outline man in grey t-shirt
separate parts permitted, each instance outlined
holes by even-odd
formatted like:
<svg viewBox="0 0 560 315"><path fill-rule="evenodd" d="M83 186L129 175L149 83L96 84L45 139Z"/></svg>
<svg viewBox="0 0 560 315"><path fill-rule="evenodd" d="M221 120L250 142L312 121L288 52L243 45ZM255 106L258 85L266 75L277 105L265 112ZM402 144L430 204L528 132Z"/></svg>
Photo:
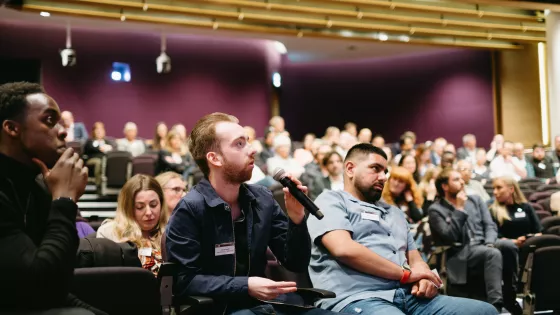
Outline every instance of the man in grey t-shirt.
<svg viewBox="0 0 560 315"><path fill-rule="evenodd" d="M368 315L403 314L475 314L480 315L497 314L496 309L486 302L438 295L437 286L441 285L441 279L433 273L422 259L416 248L406 220L401 210L379 201L386 179L387 158L382 149L363 143L354 146L348 153L344 162L344 191L325 191L317 198L316 203L325 215L323 221L311 216L307 222L313 245L309 272L314 286L336 292L337 298L318 301L317 306L323 308L344 313Z"/></svg>

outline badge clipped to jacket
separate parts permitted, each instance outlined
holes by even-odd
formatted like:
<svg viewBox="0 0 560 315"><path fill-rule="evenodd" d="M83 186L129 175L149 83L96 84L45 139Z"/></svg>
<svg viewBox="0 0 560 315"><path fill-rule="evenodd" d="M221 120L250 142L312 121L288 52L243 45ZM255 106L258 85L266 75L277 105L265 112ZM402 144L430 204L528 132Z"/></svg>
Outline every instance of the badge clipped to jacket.
<svg viewBox="0 0 560 315"><path fill-rule="evenodd" d="M233 242L227 242L229 243L216 244L215 247L215 256L231 255L235 253L235 243Z"/></svg>

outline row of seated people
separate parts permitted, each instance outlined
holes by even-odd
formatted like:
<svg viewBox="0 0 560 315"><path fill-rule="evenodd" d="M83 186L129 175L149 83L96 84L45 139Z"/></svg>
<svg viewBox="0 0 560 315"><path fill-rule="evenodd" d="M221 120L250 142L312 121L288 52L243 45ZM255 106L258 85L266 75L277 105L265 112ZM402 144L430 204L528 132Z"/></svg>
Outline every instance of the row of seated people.
<svg viewBox="0 0 560 315"><path fill-rule="evenodd" d="M204 177L175 207L167 224L163 188L155 179L141 175L134 176L119 195L119 203L123 205L116 218L100 226L100 235L114 235L119 242L125 234L139 247L138 255L146 256L145 267L157 272L157 239L162 237L168 261L176 264L178 270L172 287L175 296L202 295L214 298L213 310L208 313L246 314L268 312L280 314L325 314L334 313L385 314L392 313L423 314L444 313L467 314L497 314L505 301L499 299L494 305L469 299L438 295L441 279L431 271L418 252L403 211L380 200L386 180L387 156L382 150L369 144L354 145L346 154L344 162L344 191L326 190L315 200L326 215L322 220L306 215L304 209L289 192L285 192L285 213L267 188L245 184L252 176L256 152L247 142L245 131L234 116L216 113L204 117L196 124L190 143L190 149ZM75 262L78 239L76 228L77 201L86 188L87 172L84 163L72 149L63 150L66 131L58 125L60 117L58 105L36 84L16 83L0 86L0 115L3 119L0 141L0 199L4 216L0 236L1 266L7 270L1 292L0 313L32 312L70 306L79 307L83 311L69 310L70 314L106 314L103 310L90 307L68 294ZM295 282L279 282L265 278L268 247L283 266L294 271L309 272L313 285L334 292L336 297L320 300L314 305L293 305L296 301L287 298L300 289ZM440 198L457 189L456 180L441 180ZM301 184L296 177L290 176L291 181ZM49 314L63 314L64 310L54 311Z"/></svg>

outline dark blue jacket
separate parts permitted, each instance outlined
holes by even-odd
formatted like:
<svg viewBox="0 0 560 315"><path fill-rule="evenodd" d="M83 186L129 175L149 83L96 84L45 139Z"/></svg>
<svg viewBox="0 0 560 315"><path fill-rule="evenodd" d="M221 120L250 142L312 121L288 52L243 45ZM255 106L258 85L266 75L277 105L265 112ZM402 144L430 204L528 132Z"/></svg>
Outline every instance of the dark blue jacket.
<svg viewBox="0 0 560 315"><path fill-rule="evenodd" d="M230 301L248 297L248 277L235 277L236 260L234 254L215 256L216 245L234 242L233 222L229 207L218 195L207 179L202 179L180 202L172 214L166 230L166 245L168 260L181 265L180 273L174 288L174 295L197 295L210 296L217 300L222 308ZM294 272L306 272L310 259L311 244L305 221L298 225L291 222L274 199L270 190L262 186L243 184L240 189L239 203L246 215L248 231L247 235L249 248L249 276L264 277L267 260L266 251L268 246L283 266Z"/></svg>

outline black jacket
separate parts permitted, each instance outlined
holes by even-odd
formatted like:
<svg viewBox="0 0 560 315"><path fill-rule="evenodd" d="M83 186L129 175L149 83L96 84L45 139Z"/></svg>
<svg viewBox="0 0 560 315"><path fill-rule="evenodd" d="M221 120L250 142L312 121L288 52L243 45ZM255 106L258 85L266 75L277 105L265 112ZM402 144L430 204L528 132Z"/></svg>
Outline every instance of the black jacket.
<svg viewBox="0 0 560 315"><path fill-rule="evenodd" d="M179 275L174 289L175 295L199 295L210 296L218 300L216 313L222 313L228 302L237 301L248 297L248 277L254 276L265 277L265 270L267 263L266 253L268 245L283 266L294 272L305 272L309 264L311 245L306 223L294 224L284 213L273 197L270 191L262 186L243 184L240 189L240 201L248 211L246 213L248 231L247 238L249 249L249 273L247 277L235 277L236 260L234 254L216 256L216 248L221 244L235 244L232 218L228 206L218 195L208 180L203 179L182 199L173 213L166 229L166 248L169 261L177 263L181 266Z"/></svg>
<svg viewBox="0 0 560 315"><path fill-rule="evenodd" d="M0 311L14 309L46 309L67 306L79 306L83 304L69 294L78 244L78 238L75 224L77 205L69 200L61 200L53 201L40 176L28 167L0 153L0 269L3 273L0 289Z"/></svg>

